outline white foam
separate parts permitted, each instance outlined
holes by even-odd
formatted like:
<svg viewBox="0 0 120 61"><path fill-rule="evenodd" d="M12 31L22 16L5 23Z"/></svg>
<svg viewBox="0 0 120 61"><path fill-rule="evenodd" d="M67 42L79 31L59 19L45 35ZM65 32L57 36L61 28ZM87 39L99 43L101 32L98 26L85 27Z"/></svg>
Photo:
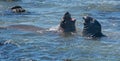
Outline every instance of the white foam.
<svg viewBox="0 0 120 61"><path fill-rule="evenodd" d="M18 47L20 47L20 45L16 43L11 40L8 40L3 43L5 44L13 44L17 46Z"/></svg>
<svg viewBox="0 0 120 61"><path fill-rule="evenodd" d="M43 33L43 31L37 31L35 32L42 33Z"/></svg>
<svg viewBox="0 0 120 61"><path fill-rule="evenodd" d="M54 26L48 29L47 31L58 31L59 25L55 26Z"/></svg>

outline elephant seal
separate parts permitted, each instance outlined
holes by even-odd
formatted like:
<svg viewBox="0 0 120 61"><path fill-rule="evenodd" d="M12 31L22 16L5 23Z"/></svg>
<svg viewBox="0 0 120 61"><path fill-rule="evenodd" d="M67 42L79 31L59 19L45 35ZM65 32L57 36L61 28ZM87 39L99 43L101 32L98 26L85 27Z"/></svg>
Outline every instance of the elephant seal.
<svg viewBox="0 0 120 61"><path fill-rule="evenodd" d="M46 30L46 29L39 27L31 25L19 24L15 25L11 25L6 27L6 29L13 29L25 31L37 32L41 31L42 32Z"/></svg>
<svg viewBox="0 0 120 61"><path fill-rule="evenodd" d="M66 12L63 17L60 23L59 30L62 31L62 32L67 34L68 33L75 33L76 31L76 26L75 25L76 19L71 18L71 14L68 12Z"/></svg>
<svg viewBox="0 0 120 61"><path fill-rule="evenodd" d="M23 13L27 11L20 6L15 6L11 8L11 11L14 13Z"/></svg>
<svg viewBox="0 0 120 61"><path fill-rule="evenodd" d="M76 32L76 28L75 25L76 19L71 18L71 16L69 12L66 12L63 17L62 21L60 23L59 29L56 29L55 33L57 31L59 33L61 33L62 31L62 34L71 34ZM10 25L3 28L9 29L13 29L26 31L37 32L41 31L40 32L42 33L47 31L47 33L49 29L46 29L35 26L31 25L17 24L19 25ZM53 30L53 32L54 32L54 31ZM60 31L61 32L59 32L59 31Z"/></svg>
<svg viewBox="0 0 120 61"><path fill-rule="evenodd" d="M84 27L82 33L82 35L88 37L97 38L105 36L106 35L103 35L101 27L101 24L95 19L89 16L85 16L83 17L84 21Z"/></svg>

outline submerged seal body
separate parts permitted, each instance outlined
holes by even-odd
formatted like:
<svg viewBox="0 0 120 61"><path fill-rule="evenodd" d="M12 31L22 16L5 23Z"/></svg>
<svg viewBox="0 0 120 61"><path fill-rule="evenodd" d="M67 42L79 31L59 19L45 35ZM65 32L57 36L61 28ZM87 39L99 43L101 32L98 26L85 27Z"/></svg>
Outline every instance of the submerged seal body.
<svg viewBox="0 0 120 61"><path fill-rule="evenodd" d="M59 29L56 29L57 32L61 31L60 32L60 34L62 30L62 33L67 34L76 33L76 26L75 25L76 19L71 18L71 16L69 12L66 12L63 17L61 22L60 23ZM50 30L42 28L36 26L30 25L18 24L16 25L10 25L3 28L8 29L13 29L27 31L31 31L35 32L40 31L44 31L45 32ZM17 7L13 7L13 8L10 9L15 9ZM17 8L22 8L19 6L18 5ZM1 28L2 28L2 27L1 26Z"/></svg>
<svg viewBox="0 0 120 61"><path fill-rule="evenodd" d="M84 21L84 27L82 33L83 36L95 38L102 37L106 35L103 35L101 27L101 24L95 19L89 16L85 16L83 17Z"/></svg>
<svg viewBox="0 0 120 61"><path fill-rule="evenodd" d="M8 29L14 29L26 31L31 31L35 32L39 31L44 30L43 28L31 25L17 24L19 25L12 25L5 27Z"/></svg>

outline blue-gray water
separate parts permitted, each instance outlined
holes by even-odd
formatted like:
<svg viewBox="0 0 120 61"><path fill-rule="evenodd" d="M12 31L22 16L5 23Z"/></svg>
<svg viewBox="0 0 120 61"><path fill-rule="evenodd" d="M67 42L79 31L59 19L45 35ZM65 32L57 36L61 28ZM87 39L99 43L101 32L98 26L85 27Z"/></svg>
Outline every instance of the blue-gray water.
<svg viewBox="0 0 120 61"><path fill-rule="evenodd" d="M73 61L120 61L120 1L118 0L24 0L15 2L11 2L3 1L4 0L0 1L0 26L2 27L11 25L16 24L25 24L32 25L44 28L49 28L54 29L59 23L62 17L66 11L69 11L73 17L77 19L76 27L78 32L78 35L66 37L63 36L55 33L46 33L40 34L35 32L31 32L15 30L11 29L7 30L4 29L0 30L0 41L6 45L0 45L0 61L63 61L67 59L69 59ZM103 38L96 40L90 40L85 38L81 36L81 32L83 27L83 22L82 17L85 15L89 15L95 18L101 23L103 31L103 33L107 35L108 37ZM5 12L6 10L11 9L9 8L16 5L20 5L30 12L31 12L31 14L23 15L12 15Z"/></svg>

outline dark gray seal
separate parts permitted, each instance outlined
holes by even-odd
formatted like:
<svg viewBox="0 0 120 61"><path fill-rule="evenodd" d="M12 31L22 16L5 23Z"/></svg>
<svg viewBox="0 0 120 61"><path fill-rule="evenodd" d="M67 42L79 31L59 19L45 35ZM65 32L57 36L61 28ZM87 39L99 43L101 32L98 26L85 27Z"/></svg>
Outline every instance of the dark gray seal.
<svg viewBox="0 0 120 61"><path fill-rule="evenodd" d="M95 19L89 16L85 16L83 17L84 21L84 26L83 30L82 35L88 37L97 38L105 36L106 35L103 35L101 27L101 24Z"/></svg>
<svg viewBox="0 0 120 61"><path fill-rule="evenodd" d="M9 9L4 11L1 13L0 14L3 15L40 15L40 13L34 12L30 12L21 6L17 5L18 6L14 6Z"/></svg>
<svg viewBox="0 0 120 61"><path fill-rule="evenodd" d="M23 13L27 11L20 6L15 6L11 8L11 11L14 13Z"/></svg>
<svg viewBox="0 0 120 61"><path fill-rule="evenodd" d="M76 19L71 18L71 14L68 12L66 12L63 17L61 22L60 23L60 28L59 26L60 31L62 31L64 33L75 33L76 31L76 26L75 25Z"/></svg>

